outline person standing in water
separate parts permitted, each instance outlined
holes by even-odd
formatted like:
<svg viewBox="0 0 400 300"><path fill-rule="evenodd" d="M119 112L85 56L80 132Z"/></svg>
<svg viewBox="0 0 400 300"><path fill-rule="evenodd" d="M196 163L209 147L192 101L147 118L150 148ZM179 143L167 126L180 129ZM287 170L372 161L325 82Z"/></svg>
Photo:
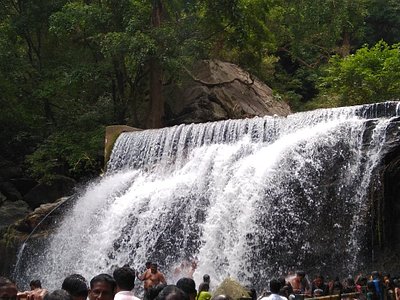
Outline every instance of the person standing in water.
<svg viewBox="0 0 400 300"><path fill-rule="evenodd" d="M155 263L151 263L151 267L140 277L140 280L144 281L144 300L148 299L148 294L150 289L160 284L166 284L166 282L164 274L158 271L158 265Z"/></svg>

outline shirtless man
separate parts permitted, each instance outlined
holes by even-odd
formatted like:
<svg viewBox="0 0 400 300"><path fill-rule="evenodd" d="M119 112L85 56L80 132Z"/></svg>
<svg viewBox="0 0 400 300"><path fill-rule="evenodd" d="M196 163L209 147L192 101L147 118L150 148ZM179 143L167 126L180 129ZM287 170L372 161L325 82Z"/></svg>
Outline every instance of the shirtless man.
<svg viewBox="0 0 400 300"><path fill-rule="evenodd" d="M158 266L156 263L152 263L149 271L146 271L147 274L145 276L144 281L144 287L148 289L152 287L154 287L160 284L166 284L166 280L165 279L164 274L158 271Z"/></svg>
<svg viewBox="0 0 400 300"><path fill-rule="evenodd" d="M147 299L148 292L150 288L155 287L160 284L166 284L166 281L164 275L160 272L157 270L158 266L156 263L152 263L150 269L146 270L144 274L140 277L140 280L144 281L144 288L145 292L144 295L144 299Z"/></svg>
<svg viewBox="0 0 400 300"><path fill-rule="evenodd" d="M306 273L303 271L297 271L295 276L290 283L293 289L294 294L303 294L311 296L310 286L306 277Z"/></svg>

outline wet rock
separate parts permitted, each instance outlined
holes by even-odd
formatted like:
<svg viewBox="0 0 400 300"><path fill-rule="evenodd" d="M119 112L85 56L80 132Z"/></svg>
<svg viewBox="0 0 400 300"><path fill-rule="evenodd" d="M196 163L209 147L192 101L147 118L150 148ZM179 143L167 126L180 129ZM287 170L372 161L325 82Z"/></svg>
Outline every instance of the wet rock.
<svg viewBox="0 0 400 300"><path fill-rule="evenodd" d="M231 278L227 278L222 281L222 282L216 289L213 294L216 295L225 295L230 297L235 300L237 299L250 298L249 291L238 282L235 280Z"/></svg>
<svg viewBox="0 0 400 300"><path fill-rule="evenodd" d="M9 182L0 182L0 191L8 200L13 201L17 201L22 199L22 196L20 192L16 189L14 185Z"/></svg>
<svg viewBox="0 0 400 300"><path fill-rule="evenodd" d="M43 204L41 205L32 212L29 213L26 217L15 224L15 229L21 232L30 233L40 224L41 226L40 231L37 231L39 234L41 230L42 231L46 231L48 226L53 222L55 218L59 216L59 212L52 214L61 204L65 202L67 198L59 198L56 202Z"/></svg>
<svg viewBox="0 0 400 300"><path fill-rule="evenodd" d="M71 178L63 176L58 176L49 184L42 183L37 185L27 193L24 197L24 201L28 203L31 208L34 209L45 203L51 203L60 198L64 196L71 195L76 184L75 180Z"/></svg>
<svg viewBox="0 0 400 300"><path fill-rule="evenodd" d="M0 178L4 179L2 180L7 180L12 178L16 178L22 176L22 172L21 168L12 162L9 161L0 156Z"/></svg>
<svg viewBox="0 0 400 300"><path fill-rule="evenodd" d="M18 191L21 195L25 195L28 192L34 187L38 184L37 181L34 180L29 178L21 177L23 178L18 178L10 179L10 181L9 181Z"/></svg>
<svg viewBox="0 0 400 300"><path fill-rule="evenodd" d="M11 224L21 219L22 219L31 211L29 207L24 201L20 200L16 201L5 201L0 207L0 232L6 228Z"/></svg>

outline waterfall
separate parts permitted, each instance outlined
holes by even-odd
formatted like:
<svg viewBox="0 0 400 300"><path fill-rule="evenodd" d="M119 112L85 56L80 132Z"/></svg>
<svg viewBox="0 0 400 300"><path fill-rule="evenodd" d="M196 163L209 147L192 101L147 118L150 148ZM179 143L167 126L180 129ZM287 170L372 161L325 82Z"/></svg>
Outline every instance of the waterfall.
<svg viewBox="0 0 400 300"><path fill-rule="evenodd" d="M24 282L37 277L50 289L60 288L63 277L73 273L80 273L89 280L95 275L128 263L139 270L148 260L157 262L170 283L175 283L174 270L184 261L197 261L194 278L198 284L203 274L209 273L214 284L229 276L245 284L263 287L269 279L300 268L310 272L325 272L332 275L352 273L361 269L368 254L367 236L371 190L379 191L379 170L383 158L387 151L387 127L400 116L399 102L387 102L379 104L320 110L294 114L287 117L266 117L241 120L231 120L202 124L181 125L169 128L121 134L115 143L106 174L93 182L77 195L74 206L70 207L54 233L42 244L27 252L17 279Z"/></svg>

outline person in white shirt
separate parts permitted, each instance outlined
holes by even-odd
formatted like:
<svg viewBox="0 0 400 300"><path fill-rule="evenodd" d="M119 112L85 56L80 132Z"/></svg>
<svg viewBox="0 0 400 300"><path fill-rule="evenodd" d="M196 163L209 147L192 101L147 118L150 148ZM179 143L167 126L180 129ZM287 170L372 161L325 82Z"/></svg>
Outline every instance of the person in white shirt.
<svg viewBox="0 0 400 300"><path fill-rule="evenodd" d="M133 291L136 274L135 275L135 270L127 266L123 266L125 267L118 268L113 272L113 276L116 283L116 293L114 297L114 300L140 300L139 298L134 295Z"/></svg>
<svg viewBox="0 0 400 300"><path fill-rule="evenodd" d="M271 295L261 298L261 300L288 300L287 298L279 295L281 284L277 279L272 279L269 284Z"/></svg>

